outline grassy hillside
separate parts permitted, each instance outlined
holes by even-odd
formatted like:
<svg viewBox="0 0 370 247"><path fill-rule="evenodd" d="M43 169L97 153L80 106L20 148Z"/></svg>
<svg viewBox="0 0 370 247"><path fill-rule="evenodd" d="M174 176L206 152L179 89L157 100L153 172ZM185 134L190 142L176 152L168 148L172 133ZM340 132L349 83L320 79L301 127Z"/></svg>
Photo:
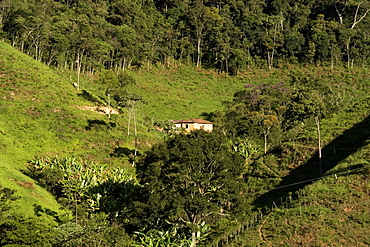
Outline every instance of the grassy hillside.
<svg viewBox="0 0 370 247"><path fill-rule="evenodd" d="M59 206L48 193L36 185L19 171L28 160L38 155L52 155L73 149L73 144L61 139L72 135L64 129L71 128L70 123L62 121L75 121L70 117L78 110L73 109L73 105L81 103L74 95L73 88L59 77L50 69L22 54L4 43L0 43L0 96L0 143L1 147L0 158L0 178L2 186L16 189L21 198L18 203L22 206L20 211L25 211L26 215L32 214L33 204L40 204L57 212Z"/></svg>
<svg viewBox="0 0 370 247"><path fill-rule="evenodd" d="M114 155L117 148L124 147L133 148L133 137L125 136L126 121L124 115L113 116L109 118L104 114L85 109L96 105L82 96L82 90L78 90L73 87L74 78L63 72L58 72L40 63L21 53L5 43L0 42L0 150L0 180L2 186L14 189L21 198L18 202L21 207L16 212L23 212L27 215L33 215L33 205L37 204L55 211L59 211L59 206L51 195L35 184L32 180L19 171L27 168L27 162L37 156L74 156L97 162L123 166L128 165L128 157L118 157ZM145 133L144 128L141 124L138 129ZM159 137L147 138L152 141Z"/></svg>
<svg viewBox="0 0 370 247"><path fill-rule="evenodd" d="M267 70L255 70L236 77L232 77L227 75L208 70L200 69L184 65L180 65L169 68L156 67L149 70L130 71L126 72L136 80L136 85L132 86L128 86L128 91L142 96L147 103L140 106L137 113L143 118L150 119L157 121L164 121L172 119L182 119L199 117L223 109L222 102L232 99L235 92L242 90L245 84L250 83L275 83L286 78L287 74L283 71L277 70L265 71ZM100 97L107 99L104 93L107 87L100 84L96 79L100 77L97 74L96 77L91 77L85 82L84 87L91 92Z"/></svg>
<svg viewBox="0 0 370 247"><path fill-rule="evenodd" d="M0 42L0 168L0 177L1 185L17 190L21 197L20 204L27 215L33 214L33 204L38 204L58 212L59 206L49 194L19 171L25 169L28 161L38 156L74 156L102 163L130 167L127 155L120 151L124 150L129 151L134 148L134 136L127 136L128 121L127 112L117 115L112 115L110 119L104 114L87 109L94 106L106 104L105 87L99 84L97 76L82 76L79 91L72 84L77 81L76 74L65 71L56 71L18 51L4 42ZM138 85L130 87L130 91L141 95L149 103L138 109L138 140L139 149L145 150L153 143L159 141L163 137L160 133L153 131L148 132L152 127L153 121L157 121L181 118L190 118L199 117L204 112L208 113L221 109L221 101L231 99L234 92L241 89L247 79L241 79L222 77L203 71L196 71L187 67L182 67L171 70L160 70L131 72ZM97 99L98 103L90 98Z"/></svg>
<svg viewBox="0 0 370 247"><path fill-rule="evenodd" d="M324 175L320 180L313 171L318 169L316 155L301 159L301 166L290 164L290 168L280 173L285 175L279 178L280 185L268 185L253 194L257 199L253 206L258 213L240 230L221 237L232 246L300 246L304 243L308 246L323 246L331 244L337 246L370 245L366 230L370 226L368 205L369 191L369 126L368 107L370 99L367 94L370 88L370 73L364 69L347 70L343 69L333 70L321 68L316 70L300 69L302 73L315 73L317 77L332 81L335 104L341 105L341 111L322 120L323 158ZM33 215L33 204L59 212L60 206L51 195L22 173L28 161L38 156L75 156L87 160L131 169L128 155L134 148L135 139L131 133L128 137L128 118L126 110L110 118L106 115L89 109L98 105L107 105L106 87L98 82L99 76L82 76L80 90L73 87L76 77L75 73L64 71L56 71L32 59L0 41L0 185L17 190L20 197L14 210L25 215ZM222 109L222 102L232 99L234 93L243 89L244 84L275 83L286 79L291 70L255 70L236 77L231 77L204 70L198 70L184 65L170 68L154 68L149 71L145 70L126 72L135 79L136 85L129 86L128 91L142 96L147 103L138 107L138 146L141 152L162 139L163 134L152 130L153 121L201 117ZM315 127L311 127L299 134L301 139L316 139ZM308 181L296 186L290 186L296 182Z"/></svg>
<svg viewBox="0 0 370 247"><path fill-rule="evenodd" d="M316 74L323 80L331 80L337 100L343 101L342 107L334 114L327 116L321 123L321 132L323 140L322 159L321 163L323 174L319 173L320 163L316 146L301 146L297 150L311 150L310 155L305 158L301 157L300 164L292 163L290 169L286 170L286 174L278 178L279 182L273 186L268 184L262 186L252 193L250 197L257 197L254 201L254 211L245 222L236 227L220 241L228 246L369 246L370 239L367 233L370 226L370 212L368 208L370 195L370 147L369 143L370 135L370 120L368 108L370 101L368 94L370 88L369 79L369 71L365 69L331 71L317 70ZM317 140L315 125L300 132L297 139L310 140ZM286 145L299 145L299 143L286 143ZM286 156L297 156L295 152Z"/></svg>

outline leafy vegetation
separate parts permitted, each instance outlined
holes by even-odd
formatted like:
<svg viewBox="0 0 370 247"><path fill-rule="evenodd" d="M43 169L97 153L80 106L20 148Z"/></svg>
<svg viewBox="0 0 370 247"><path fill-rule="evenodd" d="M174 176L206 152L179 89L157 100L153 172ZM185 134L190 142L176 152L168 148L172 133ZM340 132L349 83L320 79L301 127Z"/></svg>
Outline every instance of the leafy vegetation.
<svg viewBox="0 0 370 247"><path fill-rule="evenodd" d="M137 174L140 182L143 186L146 193L143 197L145 204L145 214L140 216L141 220L146 221L151 227L155 226L163 228L167 225L182 226L189 229L192 234L192 246L195 246L197 241L196 237L203 223L209 224L232 215L243 205L243 197L240 193L244 190L241 178L243 165L243 159L232 152L226 144L223 136L206 132L202 130L197 130L187 134L180 134L155 147L151 151L146 153L144 160L137 164Z"/></svg>
<svg viewBox="0 0 370 247"><path fill-rule="evenodd" d="M0 23L1 35L19 49L37 60L56 67L84 72L94 73L105 67L116 70L133 67L150 68L158 64L163 67L171 67L181 63L194 64L197 68L204 67L212 68L235 75L247 68L265 68L282 67L288 64L298 64L325 65L333 67L337 65L345 65L349 68L368 65L369 61L368 19L369 1L350 1L346 0L328 1L317 0L305 1L256 0L250 1L231 0L223 1L202 1L198 0L180 1L173 0L159 1L145 1L137 0L128 2L123 0L95 1L88 0L80 1L25 1L3 0L0 7L1 13Z"/></svg>
<svg viewBox="0 0 370 247"><path fill-rule="evenodd" d="M370 245L368 236L369 152L368 141L370 137L368 50L367 32L369 1L119 1L22 1L5 0L0 3L0 35L5 42L0 43L0 245L5 246L261 246L342 245L349 246ZM201 130L187 133L174 129L169 119L204 117L215 124L212 134Z"/></svg>
<svg viewBox="0 0 370 247"><path fill-rule="evenodd" d="M59 198L65 198L71 201L77 201L86 204L90 211L98 211L102 210L107 213L118 214L118 210L120 201L128 201L131 195L130 190L135 191L135 186L139 186L133 176L132 172L123 169L113 167L93 164L84 164L71 157L62 159L56 157L51 159L42 158L31 161L29 168L25 173L37 181L41 185L46 188ZM126 192L118 195L116 193L121 190Z"/></svg>
<svg viewBox="0 0 370 247"><path fill-rule="evenodd" d="M2 77L5 95L2 118L18 126L22 121L29 124L21 128L13 128L4 122L2 126L5 168L3 186L17 189L18 200L14 201L7 217L2 219L3 229L8 229L3 244L13 244L22 239L29 244L39 244L55 246L72 246L81 244L119 246L166 244L192 245L191 231L195 234L198 245L218 244L243 245L277 243L287 241L283 236L290 238L290 234L278 235L271 232L287 231L282 219L295 217L301 206L300 218L313 229L317 220L308 221L317 210L325 218L334 218L322 198L332 198L321 194L323 186L330 178L306 187L307 182L316 181L320 174L316 160L317 140L314 113L302 110L308 116L298 119L289 117L290 109L301 109L293 106L295 93L315 91L326 117L321 120L323 155L322 165L324 174L348 178L336 180L343 193L347 193L344 189L357 183L366 184L368 171L366 144L359 144L361 140L366 141L367 111L368 98L365 92L368 85L362 69L349 71L320 69L319 73L301 69L287 75L282 71L259 71L234 78L211 76L201 71L193 72L209 83L208 94L224 92L219 98L192 110L200 116L205 112L204 116L216 123L215 135L219 132L224 133L214 139L206 133L179 134L151 148L143 146L141 142L153 143L159 141L166 134L154 131L153 119L164 120L164 116L183 116L169 110L182 108L178 105L152 115L145 109L163 109L162 103L155 99L160 96L140 90L163 84L154 80L152 75L156 74L158 79L170 76L174 81L184 73L189 80L183 79L184 85L194 80L189 67L169 72L158 70L142 72L128 71L124 79L135 83L121 87L118 76L108 73L104 77L115 85L115 92L143 95L149 104L139 107L137 123L139 141L137 156L134 156L134 136L128 134L128 108L122 107L119 114L106 115L79 109L75 106L107 106L106 86L101 85L102 79L82 76L80 91L74 88L67 75L57 76L58 72L36 63L34 68L50 70L49 74L57 79L37 79L37 75L29 69L29 79L46 83L42 89L34 90L36 83L22 82L12 76ZM168 198L175 203L174 196L158 200L156 192L146 199L151 186L159 186L155 183L146 183L157 173L144 171L148 167L163 169L159 162L149 166L152 157L171 151L166 146L171 144L178 151L182 150L184 157L177 160L179 174L188 174L183 168L188 166L195 147L203 152L210 151L203 157L210 157L217 148L207 148L206 143L224 139L225 151L240 155L241 170L233 181L240 180L242 205L220 217L204 217L193 226L184 222L185 204L169 203ZM3 66L4 74L14 70L22 70L22 65L32 61L3 44L4 64L9 64L11 56L18 56L17 63L10 67ZM38 93L49 88L55 81L65 83L51 89L50 94L62 87L67 91L63 95L56 94L53 98L66 97L54 106L60 110L50 113L49 106L55 101ZM58 199L58 206L50 206L54 203L51 198L44 203L34 200L33 193L44 194L39 186L43 186ZM11 210L17 208L17 201L27 201L29 212L24 215L16 214ZM23 235L25 227L41 230L32 238ZM23 106L38 108L40 115L24 114ZM323 243L341 238L326 239L324 235L317 234L313 243ZM239 194L230 192L216 197L225 202ZM25 100L21 90L32 92L39 100ZM176 83L167 84L165 92L181 90ZM131 164L134 159L140 180L136 182ZM205 93L195 87L191 92L195 98ZM307 241L308 235L297 228L301 241ZM9 164L14 164L34 181L12 168ZM329 230L333 225L326 220L321 225ZM356 211L348 219L364 217ZM151 219L156 222L156 217L164 224L147 224ZM118 109L118 102L112 97L111 106ZM35 134L43 136L43 142L35 142L41 138L35 139ZM231 86L235 86L237 92L233 99ZM169 173L164 177L175 175L169 165ZM174 152L160 157L175 157ZM7 87L13 82L18 90ZM61 119L57 127L52 119ZM366 238L357 238L359 242L366 243ZM11 144L20 142L24 137L22 146ZM170 207L173 214L164 214ZM23 151L17 159L10 158ZM164 185L175 182L170 178ZM305 199L311 203L303 207ZM80 140L84 140L85 144L79 147ZM347 148L348 142L356 149ZM203 156L194 155L195 161ZM227 92L222 83L228 84ZM222 99L226 107L222 111ZM289 190L295 195L289 198ZM9 104L13 113L9 115ZM200 215L208 215L206 210ZM42 223L52 221L52 225ZM73 81L76 75L70 74ZM63 212L58 209L62 204ZM150 115L153 121L147 121ZM290 186L296 183L302 186ZM176 164L168 161L167 165ZM361 225L352 224L356 228ZM333 156L334 148L337 155Z"/></svg>

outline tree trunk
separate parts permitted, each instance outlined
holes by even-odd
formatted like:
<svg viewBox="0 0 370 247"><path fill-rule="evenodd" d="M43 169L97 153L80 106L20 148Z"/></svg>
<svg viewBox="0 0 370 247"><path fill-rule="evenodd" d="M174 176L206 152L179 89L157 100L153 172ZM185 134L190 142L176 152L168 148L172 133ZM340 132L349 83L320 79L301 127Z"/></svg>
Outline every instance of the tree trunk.
<svg viewBox="0 0 370 247"><path fill-rule="evenodd" d="M347 68L350 68L350 59L351 61L350 54L350 46L351 38L348 38L348 43L346 44L347 58Z"/></svg>
<svg viewBox="0 0 370 247"><path fill-rule="evenodd" d="M191 247L196 247L196 233L194 230L192 233L192 238Z"/></svg>
<svg viewBox="0 0 370 247"><path fill-rule="evenodd" d="M78 59L77 62L77 86L79 91L80 85L80 77L81 67L81 63Z"/></svg>
<svg viewBox="0 0 370 247"><path fill-rule="evenodd" d="M136 159L137 153L137 145L138 141L137 134L136 117L135 107L134 109L133 107L133 113L134 129L134 143L135 141L134 146L135 146L134 151L134 156L132 166L135 166Z"/></svg>
<svg viewBox="0 0 370 247"><path fill-rule="evenodd" d="M272 69L273 65L274 53L274 48L270 53L269 51L267 52L268 58L268 69Z"/></svg>
<svg viewBox="0 0 370 247"><path fill-rule="evenodd" d="M196 66L198 69L201 65L201 38L199 37L197 41L197 62Z"/></svg>
<svg viewBox="0 0 370 247"><path fill-rule="evenodd" d="M264 134L264 154L268 153L267 152L267 138L268 134Z"/></svg>
<svg viewBox="0 0 370 247"><path fill-rule="evenodd" d="M320 125L320 121L318 116L316 116L315 119L317 129L318 139L318 153L319 163L320 175L324 174L323 173L322 166L322 155L321 140Z"/></svg>
<svg viewBox="0 0 370 247"><path fill-rule="evenodd" d="M110 118L111 112L111 107L110 98L110 94L108 94L108 110L109 108L108 113L108 118Z"/></svg>
<svg viewBox="0 0 370 247"><path fill-rule="evenodd" d="M274 55L275 51L276 41L277 25L279 24L275 24L273 39L273 45L271 53L269 52L267 52L268 56L268 69L272 69L273 65Z"/></svg>
<svg viewBox="0 0 370 247"><path fill-rule="evenodd" d="M131 108L129 108L128 113L128 130L127 134L129 137L130 133L130 125L132 114Z"/></svg>
<svg viewBox="0 0 370 247"><path fill-rule="evenodd" d="M226 73L228 76L229 72L229 66L227 58L226 57L225 62Z"/></svg>
<svg viewBox="0 0 370 247"><path fill-rule="evenodd" d="M80 87L80 76L82 65L82 60L84 51L78 51L77 54L77 58L76 62L77 66L77 84L78 88L77 88L79 91Z"/></svg>

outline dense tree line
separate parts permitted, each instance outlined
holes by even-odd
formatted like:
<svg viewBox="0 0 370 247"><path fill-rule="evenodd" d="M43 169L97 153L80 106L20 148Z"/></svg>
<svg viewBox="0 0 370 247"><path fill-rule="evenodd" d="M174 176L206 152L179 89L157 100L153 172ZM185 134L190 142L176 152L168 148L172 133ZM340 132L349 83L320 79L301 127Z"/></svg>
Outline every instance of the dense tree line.
<svg viewBox="0 0 370 247"><path fill-rule="evenodd" d="M176 0L137 0L130 1L120 0L83 0L79 1L69 0L5 0L0 3L0 34L14 46L38 60L54 66L92 72L103 67L121 69L133 66L150 66L154 64L171 65L176 61L190 63L198 66L209 67L234 74L249 67L272 67L292 63L327 65L363 66L369 64L370 50L369 19L370 1L360 0L301 0L297 1L287 0L219 0L215 1L195 0L180 1Z"/></svg>

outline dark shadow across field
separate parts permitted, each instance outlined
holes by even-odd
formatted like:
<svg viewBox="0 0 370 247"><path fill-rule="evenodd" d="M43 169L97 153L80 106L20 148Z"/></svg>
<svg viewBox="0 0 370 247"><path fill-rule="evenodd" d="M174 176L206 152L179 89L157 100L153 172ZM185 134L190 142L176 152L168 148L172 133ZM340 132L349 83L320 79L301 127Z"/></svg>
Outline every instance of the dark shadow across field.
<svg viewBox="0 0 370 247"><path fill-rule="evenodd" d="M345 131L322 149L322 159L321 163L322 169L322 173L324 174L333 168L343 160L363 147L367 145L370 138L370 116L367 116L364 120L356 124L352 127ZM320 163L318 157L318 153L315 153L307 162L292 171L285 177L282 180L274 189L272 189L255 200L254 205L258 207L265 207L263 206L271 207L273 203L278 204L290 195L295 196L297 191L312 183L321 177L320 170ZM362 165L360 164L350 168L343 172L352 173Z"/></svg>

